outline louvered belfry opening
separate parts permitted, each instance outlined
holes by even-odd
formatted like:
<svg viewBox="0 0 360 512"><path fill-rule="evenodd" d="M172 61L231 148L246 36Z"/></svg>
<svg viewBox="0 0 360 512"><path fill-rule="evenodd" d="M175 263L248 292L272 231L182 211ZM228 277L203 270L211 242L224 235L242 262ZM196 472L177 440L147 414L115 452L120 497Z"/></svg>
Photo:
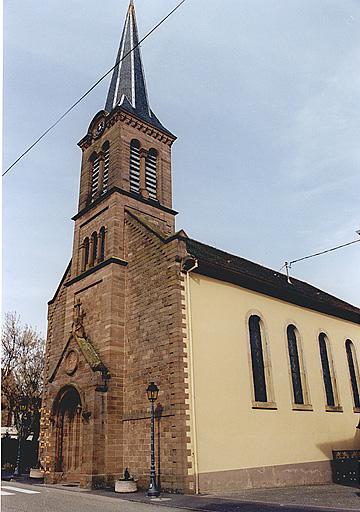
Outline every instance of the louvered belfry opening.
<svg viewBox="0 0 360 512"><path fill-rule="evenodd" d="M137 139L133 139L130 144L130 191L133 192L139 193L140 189L140 143Z"/></svg>
<svg viewBox="0 0 360 512"><path fill-rule="evenodd" d="M110 158L110 145L108 141L104 143L102 148L104 153L104 167L103 184L103 188L102 193L106 193L108 189L109 172Z"/></svg>
<svg viewBox="0 0 360 512"><path fill-rule="evenodd" d="M96 153L94 153L91 157L92 166L91 187L91 194L90 198L91 202L93 202L95 198L98 186L99 176L99 168L100 164L99 159Z"/></svg>
<svg viewBox="0 0 360 512"><path fill-rule="evenodd" d="M145 180L146 188L149 194L149 198L153 199L157 199L157 151L154 149L150 149L146 158L145 165Z"/></svg>

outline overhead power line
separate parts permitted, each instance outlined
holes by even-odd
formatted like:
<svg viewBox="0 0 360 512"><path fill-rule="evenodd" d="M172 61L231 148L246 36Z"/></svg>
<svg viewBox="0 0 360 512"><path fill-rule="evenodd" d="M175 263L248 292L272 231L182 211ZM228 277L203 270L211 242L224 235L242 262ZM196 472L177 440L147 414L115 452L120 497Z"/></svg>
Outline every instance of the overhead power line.
<svg viewBox="0 0 360 512"><path fill-rule="evenodd" d="M311 254L311 255L300 258L289 262L289 268L291 268L291 265L300 261L301 261L314 257L327 253L331 252L350 245L360 242L360 238L356 240L352 241L333 248L322 251L318 253Z"/></svg>
<svg viewBox="0 0 360 512"><path fill-rule="evenodd" d="M295 263L308 259L328 253L351 245L360 242L360 239L358 239L332 248L316 253L296 259L289 262L285 262L284 264L279 271L280 273L285 267L288 280L291 284L289 273L289 271L294 263Z"/></svg>
<svg viewBox="0 0 360 512"><path fill-rule="evenodd" d="M2 176L4 176L29 152L52 130L88 95L114 70L117 66L139 46L168 19L171 15L177 11L186 0L181 0L179 4L173 9L163 18L130 50L120 59L115 62L115 65L106 72L77 100L50 126L15 160L3 173Z"/></svg>

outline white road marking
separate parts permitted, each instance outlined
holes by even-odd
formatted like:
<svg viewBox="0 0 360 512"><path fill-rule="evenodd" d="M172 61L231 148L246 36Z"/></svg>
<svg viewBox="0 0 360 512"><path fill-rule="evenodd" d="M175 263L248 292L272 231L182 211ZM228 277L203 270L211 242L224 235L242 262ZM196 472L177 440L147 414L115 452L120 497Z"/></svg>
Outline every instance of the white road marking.
<svg viewBox="0 0 360 512"><path fill-rule="evenodd" d="M14 491L27 494L33 494L40 493L39 491L35 491L22 488L11 486L2 486L2 489L6 489L12 491Z"/></svg>
<svg viewBox="0 0 360 512"><path fill-rule="evenodd" d="M4 491L1 490L1 496L10 495L14 495L14 493L12 493Z"/></svg>

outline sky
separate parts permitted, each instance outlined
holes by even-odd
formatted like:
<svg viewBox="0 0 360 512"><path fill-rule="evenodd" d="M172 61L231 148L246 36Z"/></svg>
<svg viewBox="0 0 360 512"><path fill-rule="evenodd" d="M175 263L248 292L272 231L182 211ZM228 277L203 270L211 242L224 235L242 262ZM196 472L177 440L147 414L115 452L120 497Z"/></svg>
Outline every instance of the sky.
<svg viewBox="0 0 360 512"><path fill-rule="evenodd" d="M360 1L352 0L189 0L141 46L151 106L163 124L179 138L173 146L173 206L179 213L176 226L195 239L277 270L287 262L359 238L355 231L360 229L359 191L360 187ZM84 1L70 0L40 2L33 0L4 0L4 170L9 166L44 130L114 64L128 4L127 0ZM81 151L77 145L95 114L104 107L110 76L3 178L3 312L17 311L23 321L46 333L47 301L51 299L71 257L73 230L72 216L77 212ZM360 307L360 243L292 266L290 274ZM179 2L175 0L135 0L140 38Z"/></svg>

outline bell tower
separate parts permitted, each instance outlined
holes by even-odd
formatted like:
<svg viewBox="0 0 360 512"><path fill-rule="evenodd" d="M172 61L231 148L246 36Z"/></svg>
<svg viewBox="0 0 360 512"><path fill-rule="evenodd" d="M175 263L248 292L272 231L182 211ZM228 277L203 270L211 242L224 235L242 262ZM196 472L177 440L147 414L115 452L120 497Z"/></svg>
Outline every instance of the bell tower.
<svg viewBox="0 0 360 512"><path fill-rule="evenodd" d="M150 107L141 57L134 4L130 1L105 107L94 116L85 135L79 143L82 158L78 210L75 217L72 258L49 306L45 377L44 406L51 420L43 432L46 439L42 454L47 467L47 482L76 481L85 486L107 485L128 466L137 471L146 483L147 455L137 448L148 440L148 412L143 393L149 379L156 379L162 386L165 408L164 429L172 435L162 441L163 450L173 453L173 459L167 461L168 487L176 489L185 488L188 468L184 380L182 298L181 291L178 242L174 230L176 212L172 210L171 149L175 136L164 127Z"/></svg>
<svg viewBox="0 0 360 512"><path fill-rule="evenodd" d="M90 123L87 133L79 143L82 153L82 158L78 212L75 216L75 230L72 272L78 274L108 256L123 259L123 249L121 227L122 210L126 207L132 208L150 217L154 223L168 235L174 231L174 213L172 205L171 162L171 147L176 137L163 126L150 107L139 43L139 39L134 5L131 0L128 8L119 48L107 96L104 110L99 111ZM97 249L89 231L90 219L104 210L107 209L107 223L105 236L97 232Z"/></svg>

